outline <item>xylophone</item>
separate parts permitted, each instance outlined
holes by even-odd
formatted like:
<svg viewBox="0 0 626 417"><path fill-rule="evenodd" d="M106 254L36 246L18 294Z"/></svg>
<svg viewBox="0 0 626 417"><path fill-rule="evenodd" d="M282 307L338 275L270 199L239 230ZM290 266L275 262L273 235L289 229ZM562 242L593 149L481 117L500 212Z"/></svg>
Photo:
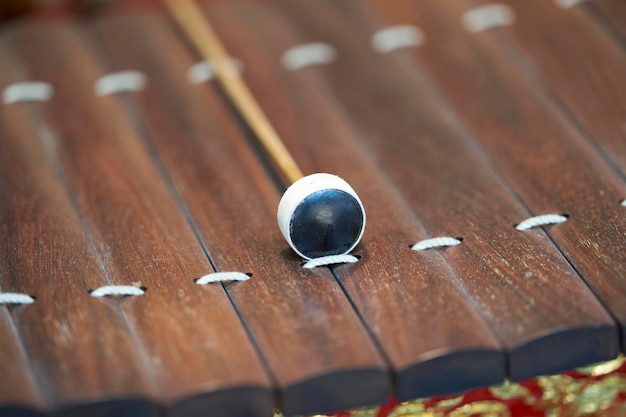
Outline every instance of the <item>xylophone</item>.
<svg viewBox="0 0 626 417"><path fill-rule="evenodd" d="M626 345L626 102L625 8L619 0L564 1L348 0L210 1L203 6L249 87L304 172L333 172L350 182L368 213L363 241L352 252L358 262L308 268L284 241L276 222L276 209L285 184L215 79L212 67L200 59L165 9L157 1L107 1L88 15L34 16L11 21L0 28L0 290L0 416L271 416L275 408L288 415L334 412L389 401L457 393L510 380L520 381L616 358Z"/></svg>

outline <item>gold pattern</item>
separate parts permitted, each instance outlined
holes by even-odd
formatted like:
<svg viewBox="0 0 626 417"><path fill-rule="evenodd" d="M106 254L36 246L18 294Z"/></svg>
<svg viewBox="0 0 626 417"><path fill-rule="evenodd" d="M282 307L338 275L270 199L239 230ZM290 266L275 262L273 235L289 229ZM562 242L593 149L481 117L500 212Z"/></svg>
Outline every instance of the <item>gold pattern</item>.
<svg viewBox="0 0 626 417"><path fill-rule="evenodd" d="M507 417L510 415L507 407L505 404L495 401L477 401L463 406L452 411L447 415L450 417L463 417L467 416L482 417Z"/></svg>
<svg viewBox="0 0 626 417"><path fill-rule="evenodd" d="M458 396L460 397L455 397L442 400L437 403L434 407L435 410L443 410L454 407L458 405L462 402L463 396Z"/></svg>
<svg viewBox="0 0 626 417"><path fill-rule="evenodd" d="M436 414L426 412L423 399L419 399L421 400L416 400L399 404L389 415L389 417L410 417L414 416L435 417L440 417Z"/></svg>
<svg viewBox="0 0 626 417"><path fill-rule="evenodd" d="M545 417L626 417L626 358L621 356L616 359L605 363L597 364L559 375L539 377L521 384L508 382L488 388L487 393L493 398L469 402L464 395L441 398L421 399L397 404L385 417L517 417L521 414L514 414L507 406L514 403L520 404ZM352 411L349 417L380 417L380 407L371 407ZM282 417L279 413L274 417Z"/></svg>
<svg viewBox="0 0 626 417"><path fill-rule="evenodd" d="M378 407L373 407L375 408L370 408L362 409L354 411L350 414L350 417L376 417L377 411L378 411Z"/></svg>
<svg viewBox="0 0 626 417"><path fill-rule="evenodd" d="M504 400L516 399L522 398L525 403L530 403L533 399L531 394L528 388L518 384L507 381L500 385L492 387L488 389L491 394L496 398Z"/></svg>

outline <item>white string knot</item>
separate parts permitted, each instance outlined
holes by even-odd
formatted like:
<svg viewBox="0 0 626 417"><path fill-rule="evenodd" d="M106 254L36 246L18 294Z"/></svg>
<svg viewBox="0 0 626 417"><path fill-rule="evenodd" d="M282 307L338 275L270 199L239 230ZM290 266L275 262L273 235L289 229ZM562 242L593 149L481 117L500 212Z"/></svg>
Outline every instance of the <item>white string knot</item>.
<svg viewBox="0 0 626 417"><path fill-rule="evenodd" d="M310 269L321 266L325 266L337 264L350 263L355 263L360 259L352 255L344 254L342 255L330 255L312 259L308 261L303 264L303 268Z"/></svg>
<svg viewBox="0 0 626 417"><path fill-rule="evenodd" d="M532 228L546 225L559 224L564 222L568 220L568 216L564 215L556 214L547 214L543 215L531 217L523 221L514 227L518 230L527 230Z"/></svg>
<svg viewBox="0 0 626 417"><path fill-rule="evenodd" d="M411 250L419 251L437 248L442 248L454 246L458 245L462 242L462 238L446 237L435 237L437 238L426 239L419 242L411 246Z"/></svg>
<svg viewBox="0 0 626 417"><path fill-rule="evenodd" d="M556 5L563 9L570 8L574 6L588 0L555 0Z"/></svg>
<svg viewBox="0 0 626 417"><path fill-rule="evenodd" d="M2 99L4 104L10 104L18 102L39 101L48 101L51 97L53 93L53 88L51 84L44 82L18 82L10 85L3 90Z"/></svg>
<svg viewBox="0 0 626 417"><path fill-rule="evenodd" d="M195 280L195 283L199 285L205 285L210 283L230 281L245 281L250 279L251 275L245 273L237 272L218 272L205 275Z"/></svg>
<svg viewBox="0 0 626 417"><path fill-rule="evenodd" d="M100 287L90 292L91 297L104 297L111 296L116 297L137 296L145 294L145 290L137 286L121 285L111 285Z"/></svg>
<svg viewBox="0 0 626 417"><path fill-rule="evenodd" d="M333 61L336 55L335 49L331 45L320 42L315 42L301 45L290 49L285 52L282 57L282 63L285 68L289 70L298 70L307 67L307 66L327 64Z"/></svg>
<svg viewBox="0 0 626 417"><path fill-rule="evenodd" d="M476 33L496 27L514 24L515 16L514 11L510 6L503 4L489 4L491 5L478 6L464 13L462 17L462 22L466 30L472 33Z"/></svg>
<svg viewBox="0 0 626 417"><path fill-rule="evenodd" d="M95 92L97 96L104 96L118 93L140 91L144 88L147 83L147 78L143 73L136 71L120 71L108 74L101 77L95 82Z"/></svg>
<svg viewBox="0 0 626 417"><path fill-rule="evenodd" d="M424 39L424 36L421 30L417 27L409 25L397 25L384 28L379 30L373 35L371 40L372 46L377 52L383 53L387 53L398 49L418 46L422 44Z"/></svg>
<svg viewBox="0 0 626 417"><path fill-rule="evenodd" d="M23 305L32 303L36 300L31 296L26 294L20 293L14 293L9 292L5 293L0 293L0 305L4 305L21 304Z"/></svg>

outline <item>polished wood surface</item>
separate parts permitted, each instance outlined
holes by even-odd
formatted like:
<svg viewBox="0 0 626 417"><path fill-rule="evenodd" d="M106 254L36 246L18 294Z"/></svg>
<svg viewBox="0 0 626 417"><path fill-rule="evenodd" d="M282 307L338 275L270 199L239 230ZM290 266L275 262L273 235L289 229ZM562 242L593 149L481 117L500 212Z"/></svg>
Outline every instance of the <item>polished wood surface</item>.
<svg viewBox="0 0 626 417"><path fill-rule="evenodd" d="M129 375L124 378L98 368L75 371L76 376L96 383L103 374L117 390L110 397L132 396L140 386L134 379L146 374L155 387L149 398L155 403L158 398L183 409L189 406L182 401L212 403L216 401L211 394L221 394L234 407L243 403L227 391L243 389L249 396L249 404L255 410L266 409L272 401L267 378L236 313L221 286L199 288L192 280L213 271L211 266L185 218L116 97L97 97L93 92L94 82L104 73L86 42L87 34L72 24L38 23L22 26L9 34L12 55L23 70L22 77L47 80L56 86L55 100L38 106L41 129L50 133L51 158L58 158L58 172L45 178L52 180L60 174L82 218L84 233L92 243L101 268L113 284L138 285L148 288L146 294L108 307L106 301L89 298L87 290L100 285L87 286L90 273L72 273L69 269L61 268L71 276L61 282L66 286L79 286L83 294L70 297L64 302L56 301L56 307L72 316L96 320L100 315L64 305L77 300L124 314L139 352L131 363L123 359L131 350L110 336L97 339L98 333L93 332L94 346L87 345L87 331L83 342L69 344L68 349L76 350L81 344L86 354L110 348L121 349L123 354L111 353L111 359L120 362L109 367ZM70 351L63 353L41 341L37 344L45 351L41 354L61 355L59 359L44 361L62 366L72 355ZM71 237L63 238L64 224L57 222L60 231L55 238L72 243L79 240ZM65 398L64 402L79 403L90 397ZM31 330L24 338L43 336L41 331ZM62 375L57 375L50 383L69 381ZM46 190L56 196L64 196L64 192L51 190L43 184ZM78 396L77 389L67 387L72 396ZM36 280L42 273L30 274L24 274ZM37 309L26 309L25 313L35 314ZM54 214L63 218L63 211ZM82 259L79 251L72 253ZM60 331L51 326L50 332Z"/></svg>
<svg viewBox="0 0 626 417"><path fill-rule="evenodd" d="M462 245L444 251L444 257L459 278L485 320L509 353L509 377L518 380L534 375L562 371L583 364L596 354L598 362L614 357L619 343L617 330L610 317L569 264L544 234L522 233L511 225L531 215L492 166L480 146L471 140L469 130L451 112L421 68L407 64L408 53L396 53L384 60L362 40L377 30L373 22L377 15L356 4L330 2L319 8L305 2L289 1L284 4L290 20L310 39L322 39L337 47L342 60L322 71L335 97L341 101L362 143L367 143L378 158L381 170L387 172L430 234L463 237ZM384 103L384 113L365 103ZM349 62L368 62L367 66L356 67ZM350 32L343 30L344 24L352 28ZM575 340L585 340L589 343L571 343ZM554 351L560 351L558 360L554 358ZM561 300L558 306L553 302L554 298Z"/></svg>
<svg viewBox="0 0 626 417"><path fill-rule="evenodd" d="M626 46L626 3L621 1L609 0L595 0L588 5L588 6L593 14L600 20L600 22L611 35L615 36L621 40L623 46Z"/></svg>
<svg viewBox="0 0 626 417"><path fill-rule="evenodd" d="M358 263L305 270L276 227L275 212L284 184L217 83L190 84L186 73L200 58L158 1L115 2L87 17L18 20L2 28L0 36L0 88L24 80L49 81L55 89L48 102L0 104L0 279L0 290L35 295L33 305L0 307L0 372L13 380L0 379L0 415L174 415L270 416L274 406L288 415L325 412L384 402L392 392L403 400L551 373L615 357L624 345L626 274L626 233L623 132L618 118L624 109L619 78L625 49L592 3L565 10L522 4L513 25L470 35L462 26L462 13L481 2L456 0L208 2L203 6L230 54L242 61L245 81L304 172L330 172L342 176L356 189L367 211L366 235L354 252ZM371 35L392 24L414 24L424 32L423 44L383 54L371 49ZM336 50L335 61L294 71L285 69L280 60L286 49L310 42L326 42ZM141 71L148 80L144 90L97 97L93 85L104 74L126 70ZM138 297L95 299L88 291L107 284L142 286L147 291ZM566 223L525 231L516 230L514 225L535 214L568 213ZM564 39L537 46L530 20L544 37L561 38L556 22L590 34L580 45ZM198 286L193 279L215 271L237 271L252 274L248 281ZM461 245L438 250L412 251L411 244L436 236L460 237ZM592 55L608 64L598 69L586 61L560 77L560 62L552 58L561 49L568 65ZM609 108L594 117L593 108Z"/></svg>
<svg viewBox="0 0 626 417"><path fill-rule="evenodd" d="M327 100L328 90L305 72L289 74L280 66L280 53L295 43L286 19L264 6L246 5L240 8L219 5L209 11L232 54L257 67L254 74L246 70L244 77L305 171L333 172L343 177L358 190L368 215L368 235L355 253L363 257L355 266L343 266L336 269L337 276L378 341L395 372L398 393L403 398L434 393L442 388L437 385L431 385L429 381L441 381L441 385L454 386L459 390L469 386L501 378L504 372L502 358L494 338L486 329L477 316L457 278L440 254L434 253L423 257L417 256L409 249L409 244L428 237L420 224L360 144L353 129L342 120L341 109ZM248 14L255 17L255 23L243 21L244 30L236 30L226 22ZM262 48L267 52L261 57L252 59L253 52ZM471 362L482 371L473 373Z"/></svg>
<svg viewBox="0 0 626 417"><path fill-rule="evenodd" d="M569 261L622 326L622 338L626 319L626 279L626 247L623 237L626 221L620 201L624 193L624 180L602 158L587 138L558 106L542 85L538 83L511 49L504 47L491 31L469 35L460 25L441 25L448 20L459 21L466 8L461 3L428 1L414 2L404 1L385 6L390 15L421 26L426 32L435 31L448 42L444 44L426 43L414 52L446 95L447 99L466 123L503 177L533 214L566 213L571 217L562 227L547 228L546 232Z"/></svg>
<svg viewBox="0 0 626 417"><path fill-rule="evenodd" d="M54 155L59 137L34 114L39 110L34 102L33 106L5 106L0 114L0 170L2 201L12 204L2 204L1 234L3 241L0 275L3 292L20 292L37 297L33 305L14 307L9 310L20 349L11 348L11 337L2 340L9 345L3 355L13 351L17 355L6 363L12 368L27 360L31 368L23 370L26 381L35 382L38 395L14 396L10 393L21 385L20 378L9 378L15 372L3 371L2 385L10 389L8 394L3 390L2 398L11 406L27 405L36 409L45 408L59 409L86 402L97 403L114 399L127 399L125 406L134 409L141 415L156 415L152 407L144 401L151 391L151 385L145 369L141 365L141 355L123 313L114 305L96 302L89 296L89 289L108 284L108 278L101 266L66 188ZM0 77L4 80L20 80L30 77L18 64L11 65L3 41Z"/></svg>
<svg viewBox="0 0 626 417"><path fill-rule="evenodd" d="M186 71L194 62L192 53L176 35L174 27L162 18L118 18L99 21L98 29L116 68L135 68L146 72L156 87L136 96L135 104L173 182L180 193L213 262L219 270L238 270L252 273L252 280L228 286L227 291L251 334L279 387L282 407L294 414L310 413L322 405L331 408L351 407L368 402L384 401L390 389L388 373L380 355L330 271L324 268L307 272L300 266L300 260L285 247L275 222L274 210L278 202L279 192L255 157L214 88L189 84L186 79ZM309 393L319 391L324 401L317 401Z"/></svg>
<svg viewBox="0 0 626 417"><path fill-rule="evenodd" d="M600 154L619 168L622 178L626 178L626 129L623 110L626 106L626 84L623 80L623 75L626 71L626 56L623 45L613 41L603 25L598 25L594 17L583 8L574 8L563 10L548 2L533 6L529 3L518 4L514 1L506 1L516 12L516 23L498 32L513 41L539 72L539 81L544 80L549 94L553 93L571 115L573 124L580 124L583 135L601 147ZM611 15L618 17L626 15L617 11ZM558 36L564 32L571 36ZM615 5L625 3L613 1Z"/></svg>
<svg viewBox="0 0 626 417"><path fill-rule="evenodd" d="M26 356L20 339L11 316L7 310L0 310L0 369L4 376L0 384L0 410L7 415L21 415L25 417L39 417L43 415L36 410L43 409L42 400L38 391Z"/></svg>

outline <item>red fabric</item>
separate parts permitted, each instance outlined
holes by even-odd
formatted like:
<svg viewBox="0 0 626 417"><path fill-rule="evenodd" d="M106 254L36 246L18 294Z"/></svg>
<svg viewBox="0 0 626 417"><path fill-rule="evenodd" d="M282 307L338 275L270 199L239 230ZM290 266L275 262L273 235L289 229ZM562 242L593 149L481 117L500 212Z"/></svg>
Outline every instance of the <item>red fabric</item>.
<svg viewBox="0 0 626 417"><path fill-rule="evenodd" d="M622 361L621 365L610 372L595 376L579 370L569 371L557 376L536 378L514 384L508 391L507 387L483 388L471 390L459 396L438 396L419 401L425 413L445 417L467 405L471 406L481 404L486 406L501 404L508 410L507 415L514 417L544 417L553 416L566 417L579 415L621 417L626 416L626 361ZM388 402L372 410L372 417L388 417L403 405L393 396ZM594 407L594 397L589 393L598 391L597 398L599 410L590 412L587 407ZM334 417L350 417L354 415L349 412L341 412L328 415ZM489 414L480 412L470 413L467 417L478 417ZM584 401L572 400L572 396L585 395ZM452 402L454 405L444 406ZM520 395L513 395L519 391ZM601 406L600 401L605 402Z"/></svg>

